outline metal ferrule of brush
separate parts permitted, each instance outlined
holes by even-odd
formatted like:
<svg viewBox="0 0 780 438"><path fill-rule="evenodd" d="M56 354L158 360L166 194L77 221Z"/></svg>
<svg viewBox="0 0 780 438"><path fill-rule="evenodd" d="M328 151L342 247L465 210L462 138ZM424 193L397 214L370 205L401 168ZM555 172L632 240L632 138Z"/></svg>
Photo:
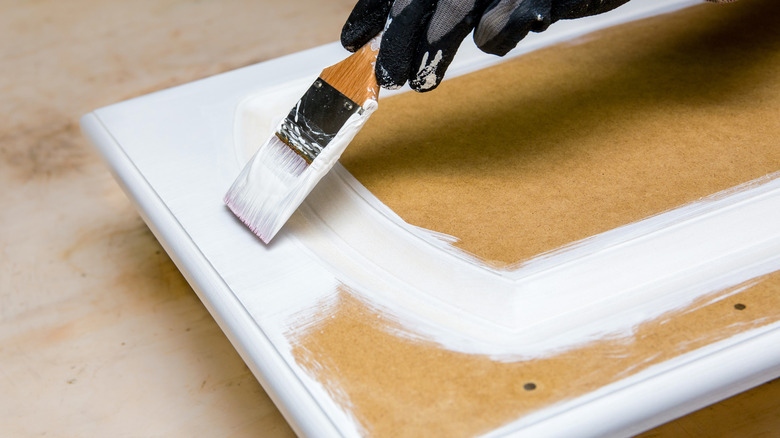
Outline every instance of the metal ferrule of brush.
<svg viewBox="0 0 780 438"><path fill-rule="evenodd" d="M282 123L276 135L294 151L310 164L330 142L353 114L362 114L364 109L323 80L318 78L296 104Z"/></svg>

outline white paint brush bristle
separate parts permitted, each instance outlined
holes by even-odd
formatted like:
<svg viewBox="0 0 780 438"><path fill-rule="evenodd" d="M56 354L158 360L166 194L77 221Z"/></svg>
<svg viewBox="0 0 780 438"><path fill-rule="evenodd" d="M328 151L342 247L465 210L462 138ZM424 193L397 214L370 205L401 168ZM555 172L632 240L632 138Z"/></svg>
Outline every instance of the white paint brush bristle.
<svg viewBox="0 0 780 438"><path fill-rule="evenodd" d="M307 162L274 134L257 152L246 165L225 196L225 202L235 215L267 244L298 205L295 203L297 190L302 190L297 181L309 166ZM293 210L286 214L289 209Z"/></svg>
<svg viewBox="0 0 780 438"><path fill-rule="evenodd" d="M379 36L343 61L324 70L319 77L282 122L274 135L264 143L241 172L225 196L224 201L235 215L267 244L273 238L322 177L330 170L346 147L377 106L378 87L374 71L374 66L379 45Z"/></svg>

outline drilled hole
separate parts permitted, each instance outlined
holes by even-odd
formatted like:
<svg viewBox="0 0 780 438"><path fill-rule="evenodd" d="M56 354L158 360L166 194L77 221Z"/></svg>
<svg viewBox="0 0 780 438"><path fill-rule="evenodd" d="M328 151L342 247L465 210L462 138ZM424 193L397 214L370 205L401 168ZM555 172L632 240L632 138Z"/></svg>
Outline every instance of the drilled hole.
<svg viewBox="0 0 780 438"><path fill-rule="evenodd" d="M523 388L528 391L531 391L536 389L536 384L532 382L531 382L524 384Z"/></svg>
<svg viewBox="0 0 780 438"><path fill-rule="evenodd" d="M734 308L737 310L744 310L746 307L746 305L741 303L738 303L734 305Z"/></svg>

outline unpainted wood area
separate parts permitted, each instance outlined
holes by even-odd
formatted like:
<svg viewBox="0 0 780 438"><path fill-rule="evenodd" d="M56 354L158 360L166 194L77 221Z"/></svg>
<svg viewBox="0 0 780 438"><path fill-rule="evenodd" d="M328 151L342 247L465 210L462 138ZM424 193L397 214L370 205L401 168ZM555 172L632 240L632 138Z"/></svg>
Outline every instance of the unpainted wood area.
<svg viewBox="0 0 780 438"><path fill-rule="evenodd" d="M0 112L0 185L5 188L0 198L0 389L0 434L4 436L144 436L293 437L292 431L132 207L78 130L77 119L88 111L121 100L336 40L353 0L283 2L266 0L71 0L1 0L0 5ZM778 431L777 384L747 392L737 403L719 403L693 422L722 419L723 431L749 417L756 430ZM708 436L685 424L694 434L678 435L678 429L663 430L659 436Z"/></svg>
<svg viewBox="0 0 780 438"><path fill-rule="evenodd" d="M743 332L780 321L780 275L780 271L701 298L692 304L638 324L630 334L600 339L541 357L496 360L486 355L451 351L404 326L389 309L376 308L360 299L360 292L341 287L336 305L323 311L314 320L307 318L300 328L291 330L289 337L295 345L293 352L296 359L371 436L396 438L421 436L451 438L482 435L533 412L576 398L688 353ZM729 426L732 432L747 430L744 422Z"/></svg>
<svg viewBox="0 0 780 438"><path fill-rule="evenodd" d="M727 5L703 4L681 11L599 31L576 40L534 52L494 67L444 82L435 92L424 94L408 93L381 100L379 109L342 157L343 164L374 194L409 223L459 238L457 246L496 266L510 268L537 255L680 206L780 170L780 25L780 3L772 0L749 0Z"/></svg>

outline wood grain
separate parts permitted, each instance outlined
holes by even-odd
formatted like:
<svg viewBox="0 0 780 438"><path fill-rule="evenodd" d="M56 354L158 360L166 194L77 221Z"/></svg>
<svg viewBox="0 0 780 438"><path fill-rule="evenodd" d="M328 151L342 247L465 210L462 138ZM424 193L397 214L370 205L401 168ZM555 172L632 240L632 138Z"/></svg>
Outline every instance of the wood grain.
<svg viewBox="0 0 780 438"><path fill-rule="evenodd" d="M377 100L379 89L374 69L379 46L369 42L344 60L323 70L319 77L354 102L362 106L366 100L371 99Z"/></svg>

